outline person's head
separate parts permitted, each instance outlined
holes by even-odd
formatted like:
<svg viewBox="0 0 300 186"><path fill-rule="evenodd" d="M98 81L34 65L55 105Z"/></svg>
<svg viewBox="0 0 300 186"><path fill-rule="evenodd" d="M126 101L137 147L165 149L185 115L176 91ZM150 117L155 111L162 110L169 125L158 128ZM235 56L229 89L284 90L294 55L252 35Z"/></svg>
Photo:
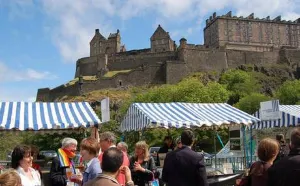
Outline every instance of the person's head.
<svg viewBox="0 0 300 186"><path fill-rule="evenodd" d="M100 148L100 146L97 140L94 138L89 137L82 140L80 146L80 153L84 161L89 160L90 160L98 155Z"/></svg>
<svg viewBox="0 0 300 186"><path fill-rule="evenodd" d="M140 158L142 158L147 161L150 157L149 148L148 144L144 141L140 141L136 143L135 146L135 157Z"/></svg>
<svg viewBox="0 0 300 186"><path fill-rule="evenodd" d="M282 134L277 134L276 136L276 140L280 143L285 143L284 135Z"/></svg>
<svg viewBox="0 0 300 186"><path fill-rule="evenodd" d="M112 146L115 145L116 141L116 139L115 135L111 132L103 132L105 133L101 133L100 136L100 141L101 151L105 151Z"/></svg>
<svg viewBox="0 0 300 186"><path fill-rule="evenodd" d="M101 164L102 171L105 172L114 174L118 173L118 172L121 167L123 163L123 155L122 151L116 148L116 147L113 147L109 148L105 151L104 151Z"/></svg>
<svg viewBox="0 0 300 186"><path fill-rule="evenodd" d="M39 152L39 148L37 146L33 145L30 146L31 150L31 154L33 158L33 160L36 160L38 156Z"/></svg>
<svg viewBox="0 0 300 186"><path fill-rule="evenodd" d="M19 145L15 147L12 153L11 160L12 168L17 169L19 166L23 168L23 169L27 169L32 166L33 157L31 155L31 150L29 146L25 145Z"/></svg>
<svg viewBox="0 0 300 186"><path fill-rule="evenodd" d="M166 136L164 139L164 143L169 147L172 145L172 137L170 136Z"/></svg>
<svg viewBox="0 0 300 186"><path fill-rule="evenodd" d="M117 148L122 151L127 153L128 149L128 145L124 142L120 142L117 144Z"/></svg>
<svg viewBox="0 0 300 186"><path fill-rule="evenodd" d="M277 141L273 139L269 138L265 138L259 142L258 147L257 154L260 160L266 162L273 162L275 159L279 151L279 145Z"/></svg>
<svg viewBox="0 0 300 186"><path fill-rule="evenodd" d="M190 130L184 130L181 135L181 143L184 145L188 146L192 146L194 139L194 133Z"/></svg>
<svg viewBox="0 0 300 186"><path fill-rule="evenodd" d="M293 149L300 148L300 128L298 127L294 129L293 129L291 133L291 143L290 141L291 145L292 150Z"/></svg>
<svg viewBox="0 0 300 186"><path fill-rule="evenodd" d="M62 148L69 151L70 152L75 153L77 149L77 144L78 144L76 139L70 138L64 138L62 141Z"/></svg>
<svg viewBox="0 0 300 186"><path fill-rule="evenodd" d="M181 136L180 138L179 136L176 140L176 148L182 148Z"/></svg>
<svg viewBox="0 0 300 186"><path fill-rule="evenodd" d="M1 174L0 175L0 186L22 186L21 181L21 179L19 175L16 171L12 170L9 170Z"/></svg>

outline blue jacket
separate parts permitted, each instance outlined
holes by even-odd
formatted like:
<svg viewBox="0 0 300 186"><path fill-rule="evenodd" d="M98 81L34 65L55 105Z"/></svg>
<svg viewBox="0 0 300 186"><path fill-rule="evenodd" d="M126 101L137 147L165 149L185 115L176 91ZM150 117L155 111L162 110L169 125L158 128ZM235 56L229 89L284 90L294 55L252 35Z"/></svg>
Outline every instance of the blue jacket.
<svg viewBox="0 0 300 186"><path fill-rule="evenodd" d="M83 184L97 177L98 174L102 173L102 171L100 167L100 161L96 157L92 159L90 164L89 167L87 167L83 174L83 179L82 184Z"/></svg>

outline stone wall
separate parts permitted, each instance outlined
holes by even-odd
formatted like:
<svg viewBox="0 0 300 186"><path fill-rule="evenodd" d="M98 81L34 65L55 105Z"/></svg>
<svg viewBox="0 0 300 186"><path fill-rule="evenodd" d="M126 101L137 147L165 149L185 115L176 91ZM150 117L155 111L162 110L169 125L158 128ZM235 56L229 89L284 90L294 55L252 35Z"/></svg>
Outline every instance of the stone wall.
<svg viewBox="0 0 300 186"><path fill-rule="evenodd" d="M188 69L188 73L191 73L201 71L205 72L206 71L217 71L221 72L222 70L230 68L235 68L242 65L247 64L254 64L261 65L271 63L269 64L274 64L279 62L280 58L278 50L270 52L259 52L249 51L227 50L217 50L197 49L199 50L194 49L190 49L186 48L188 49L183 49L182 55L184 55L183 59Z"/></svg>
<svg viewBox="0 0 300 186"><path fill-rule="evenodd" d="M88 92L99 89L110 88L116 88L134 86L139 86L149 84L164 84L165 82L165 72L164 74L165 69L163 65L159 64L155 65L153 65L143 69L142 68L136 69L132 71L131 72L118 74L113 77L109 78L101 78L97 81L84 81L83 85L82 86L83 92Z"/></svg>
<svg viewBox="0 0 300 186"><path fill-rule="evenodd" d="M166 66L166 72L165 70L166 78L166 83L169 84L173 84L177 83L181 80L188 75L189 71L186 63L184 63L180 61L167 61Z"/></svg>

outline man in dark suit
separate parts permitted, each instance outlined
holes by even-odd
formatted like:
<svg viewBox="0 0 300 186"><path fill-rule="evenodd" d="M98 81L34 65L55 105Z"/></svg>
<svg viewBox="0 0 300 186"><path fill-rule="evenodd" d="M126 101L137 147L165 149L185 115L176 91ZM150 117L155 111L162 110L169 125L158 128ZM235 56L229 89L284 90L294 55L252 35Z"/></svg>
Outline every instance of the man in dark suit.
<svg viewBox="0 0 300 186"><path fill-rule="evenodd" d="M290 149L291 149L288 155L288 156L282 158L277 162L274 163L268 170L268 186L299 186L300 166L300 127L297 127L292 131L291 136L291 142Z"/></svg>
<svg viewBox="0 0 300 186"><path fill-rule="evenodd" d="M182 148L176 150L168 153L165 160L162 175L162 180L169 186L208 186L206 171L204 163L204 157L190 149L193 143L194 137L193 131L188 130L184 130L181 135Z"/></svg>

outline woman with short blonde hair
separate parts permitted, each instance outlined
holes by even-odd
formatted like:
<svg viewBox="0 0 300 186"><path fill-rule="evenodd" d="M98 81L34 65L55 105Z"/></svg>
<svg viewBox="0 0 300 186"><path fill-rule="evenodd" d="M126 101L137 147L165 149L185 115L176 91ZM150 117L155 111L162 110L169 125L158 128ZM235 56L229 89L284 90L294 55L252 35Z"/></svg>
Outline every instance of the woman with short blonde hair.
<svg viewBox="0 0 300 186"><path fill-rule="evenodd" d="M144 141L140 141L135 144L135 154L130 160L130 167L132 174L132 178L135 184L135 185L142 186L148 185L149 181L152 181L154 177L156 170L155 162L152 156L150 156L149 149L149 145Z"/></svg>
<svg viewBox="0 0 300 186"><path fill-rule="evenodd" d="M11 169L1 174L0 175L0 186L22 186L21 181L21 179L19 175L15 170Z"/></svg>

